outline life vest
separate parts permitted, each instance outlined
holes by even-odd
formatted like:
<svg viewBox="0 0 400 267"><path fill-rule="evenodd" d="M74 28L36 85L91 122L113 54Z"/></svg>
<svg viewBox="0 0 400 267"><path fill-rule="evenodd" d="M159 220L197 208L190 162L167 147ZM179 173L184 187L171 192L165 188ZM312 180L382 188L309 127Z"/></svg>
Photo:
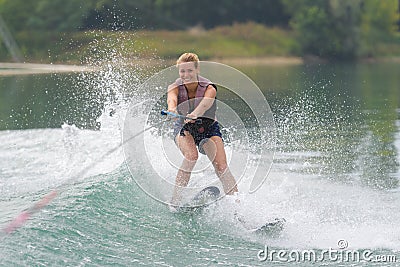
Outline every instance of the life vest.
<svg viewBox="0 0 400 267"><path fill-rule="evenodd" d="M193 111L199 104L204 97L206 89L210 85L216 87L211 81L201 76L198 76L198 83L195 96L194 103L194 107L190 110L188 92L181 78L178 78L175 82L179 89L178 98L178 104L177 109L178 113L185 116ZM215 120L216 104L215 99L212 105L201 117L209 118Z"/></svg>

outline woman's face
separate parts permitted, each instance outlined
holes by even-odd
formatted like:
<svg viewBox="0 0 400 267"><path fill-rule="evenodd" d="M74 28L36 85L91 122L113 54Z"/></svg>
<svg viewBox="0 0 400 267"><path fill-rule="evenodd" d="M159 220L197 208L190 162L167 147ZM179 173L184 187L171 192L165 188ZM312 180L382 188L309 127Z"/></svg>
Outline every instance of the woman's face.
<svg viewBox="0 0 400 267"><path fill-rule="evenodd" d="M179 71L179 75L185 84L188 83L197 82L197 78L198 70L195 66L194 62L187 62L183 63L180 63L178 67Z"/></svg>

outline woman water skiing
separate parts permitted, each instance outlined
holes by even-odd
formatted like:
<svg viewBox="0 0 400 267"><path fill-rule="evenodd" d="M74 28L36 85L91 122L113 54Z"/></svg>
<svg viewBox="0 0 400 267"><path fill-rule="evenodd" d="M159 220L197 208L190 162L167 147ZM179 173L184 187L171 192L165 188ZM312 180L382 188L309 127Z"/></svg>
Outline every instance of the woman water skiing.
<svg viewBox="0 0 400 267"><path fill-rule="evenodd" d="M206 154L212 163L216 173L222 183L225 194L231 195L238 191L236 182L229 169L227 163L223 140L218 123L215 118L216 106L216 100L217 87L209 80L199 75L199 59L197 55L193 53L184 53L178 58L177 63L179 78L168 87L167 102L169 112L177 113L192 119L180 120L176 121L174 130L175 142L180 150L184 157L183 161L176 177L174 193L172 199L172 206L179 206L182 197L181 191L189 182L192 171L198 159L198 152ZM201 123L194 121L199 118L201 119Z"/></svg>

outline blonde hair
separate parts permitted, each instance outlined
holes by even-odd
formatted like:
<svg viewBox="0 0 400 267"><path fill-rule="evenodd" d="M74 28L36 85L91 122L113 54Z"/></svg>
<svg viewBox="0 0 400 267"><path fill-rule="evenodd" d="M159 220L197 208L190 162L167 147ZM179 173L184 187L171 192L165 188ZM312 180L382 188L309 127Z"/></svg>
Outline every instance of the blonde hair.
<svg viewBox="0 0 400 267"><path fill-rule="evenodd" d="M199 59L197 55L194 53L183 53L178 59L176 63L178 65L182 63L191 62L193 62L195 66L195 68L198 68L199 63Z"/></svg>

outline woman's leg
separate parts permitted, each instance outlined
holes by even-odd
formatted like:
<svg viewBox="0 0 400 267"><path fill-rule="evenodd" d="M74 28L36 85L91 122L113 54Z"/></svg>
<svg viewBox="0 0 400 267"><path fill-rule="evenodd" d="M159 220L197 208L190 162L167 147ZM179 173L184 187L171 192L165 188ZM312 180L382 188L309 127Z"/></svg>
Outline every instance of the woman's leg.
<svg viewBox="0 0 400 267"><path fill-rule="evenodd" d="M179 170L176 177L175 185L175 189L173 194L172 203L178 205L181 200L182 196L182 189L187 186L189 182L191 173L197 161L198 157L198 152L193 137L188 133L190 132L185 131L185 136L180 136L178 132L176 139L176 143L184 157L183 161Z"/></svg>
<svg viewBox="0 0 400 267"><path fill-rule="evenodd" d="M203 148L214 167L216 173L223 185L224 191L226 194L231 195L238 191L237 185L235 180L229 169L227 164L226 155L222 138L218 136L212 136L207 142L203 144Z"/></svg>

